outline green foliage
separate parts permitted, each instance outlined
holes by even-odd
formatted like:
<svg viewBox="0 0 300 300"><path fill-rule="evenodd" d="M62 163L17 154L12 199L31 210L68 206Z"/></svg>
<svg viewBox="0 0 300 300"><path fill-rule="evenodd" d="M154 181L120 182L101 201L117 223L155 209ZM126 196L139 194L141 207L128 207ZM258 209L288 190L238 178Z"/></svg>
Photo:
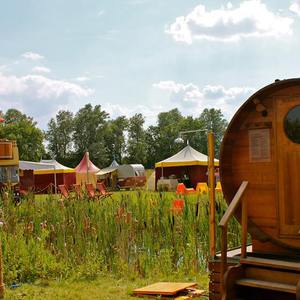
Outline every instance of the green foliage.
<svg viewBox="0 0 300 300"><path fill-rule="evenodd" d="M43 133L37 126L36 122L34 122L32 118L27 116L19 111L15 109L9 109L3 116L5 120L5 124L0 124L0 138L16 140L18 145L20 158L21 160L38 161L40 160L45 152L43 141L44 138Z"/></svg>
<svg viewBox="0 0 300 300"><path fill-rule="evenodd" d="M126 148L125 135L128 125L128 121L125 116L120 116L113 120L109 120L106 127L105 134L105 143L107 147L108 152L107 154L111 162L114 159L116 159L118 163L121 163L123 158L124 153Z"/></svg>
<svg viewBox="0 0 300 300"><path fill-rule="evenodd" d="M216 157L220 156L219 155L220 146L223 135L227 126L227 121L225 120L221 110L211 109L204 109L200 116L195 118L191 116L183 117L177 108L169 111L158 114L158 121L156 126L151 126L146 130L147 153L147 159L146 166L149 168L153 167L155 163L173 155L186 145L179 145L174 142L179 135L179 132L185 131L202 129L204 132L190 133L183 135L184 139L189 141L189 144L197 150L207 155L207 135L205 132L213 131L215 135L215 141Z"/></svg>
<svg viewBox="0 0 300 300"><path fill-rule="evenodd" d="M74 167L78 164L85 151L89 151L92 161L100 168L107 167L114 158L120 163L142 163L148 168L153 168L155 163L173 155L186 145L179 145L174 142L180 131L194 130L201 129L214 132L215 138L216 157L218 157L222 138L227 124L220 109L205 109L198 117L182 116L177 108L166 112L161 112L158 116L157 124L144 129L145 117L141 114L136 114L129 119L123 116L110 120L108 114L98 105L94 106L87 104L77 112L75 116L69 111L59 111L56 116L49 121L45 137L48 142L48 157L53 157L61 163ZM4 116L6 123L0 125L0 138L17 139L21 159L37 161L45 154L43 143L43 133L36 127L36 123L29 117L14 109L9 109ZM207 155L207 135L203 133L191 134L183 136L195 149Z"/></svg>
<svg viewBox="0 0 300 300"><path fill-rule="evenodd" d="M48 124L48 130L45 135L45 137L48 142L48 147L49 153L51 157L55 157L58 161L64 164L70 163L72 154L72 142L74 130L74 126L73 115L70 111L62 111L62 110L57 113L56 118L52 118Z"/></svg>
<svg viewBox="0 0 300 300"><path fill-rule="evenodd" d="M127 152L127 156L126 159L127 163L139 163L144 164L146 160L146 146L145 131L143 127L145 120L142 114L135 114L134 116L129 119L128 132Z"/></svg>
<svg viewBox="0 0 300 300"><path fill-rule="evenodd" d="M0 214L3 225L0 231L3 248L4 276L6 284L14 282L32 282L38 279L72 278L93 279L100 275L113 274L121 278L128 277L160 277L176 276L181 277L188 276L193 277L201 271L205 272L209 247L208 234L209 230L208 201L207 197L189 196L185 201L185 206L182 213L172 211L172 202L175 196L173 193L150 193L139 191L114 193L113 198L100 201L90 201L86 198L75 200L68 199L63 202L51 196L44 199L34 199L30 196L17 207L10 201L3 202ZM234 219L229 226L229 241L231 246L237 246L240 242L240 229L238 224ZM218 220L226 208L224 201L221 197L218 201Z"/></svg>
<svg viewBox="0 0 300 300"><path fill-rule="evenodd" d="M107 155L107 151L104 138L105 134L106 126L107 126L106 122L108 115L105 111L101 110L101 106L97 104L94 108L91 104L87 104L76 113L74 120L74 131L73 140L78 163L85 152L88 151L90 152L90 156L93 161L97 166L102 167L106 166L109 162Z"/></svg>
<svg viewBox="0 0 300 300"><path fill-rule="evenodd" d="M219 153L222 140L224 134L227 127L228 123L224 117L220 109L206 109L208 108L204 109L199 118L200 122L203 124L204 128L208 130L213 132L215 136L215 143L216 157L219 157Z"/></svg>

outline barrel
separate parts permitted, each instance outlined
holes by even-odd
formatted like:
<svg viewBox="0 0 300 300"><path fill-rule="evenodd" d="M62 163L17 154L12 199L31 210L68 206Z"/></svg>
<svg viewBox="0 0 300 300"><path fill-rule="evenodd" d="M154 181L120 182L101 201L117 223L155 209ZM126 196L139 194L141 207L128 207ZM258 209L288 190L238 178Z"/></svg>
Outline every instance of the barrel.
<svg viewBox="0 0 300 300"><path fill-rule="evenodd" d="M13 157L13 142L11 141L1 141L0 139L0 159L12 159Z"/></svg>
<svg viewBox="0 0 300 300"><path fill-rule="evenodd" d="M224 196L228 204L231 202L236 192L243 181L249 182L244 195L248 204L248 227L252 238L261 242L270 242L278 246L290 249L300 249L300 77L286 80L278 80L254 93L239 109L231 120L223 139L220 154L220 175ZM240 219L241 213L238 209L235 216Z"/></svg>

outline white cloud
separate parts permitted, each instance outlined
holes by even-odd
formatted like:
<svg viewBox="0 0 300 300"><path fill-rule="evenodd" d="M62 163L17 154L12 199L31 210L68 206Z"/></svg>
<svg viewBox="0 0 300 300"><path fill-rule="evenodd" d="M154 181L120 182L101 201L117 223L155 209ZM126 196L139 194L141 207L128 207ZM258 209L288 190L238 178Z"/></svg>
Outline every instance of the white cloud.
<svg viewBox="0 0 300 300"><path fill-rule="evenodd" d="M290 6L289 8L290 10L291 11L295 13L299 16L300 16L300 0L294 0Z"/></svg>
<svg viewBox="0 0 300 300"><path fill-rule="evenodd" d="M46 122L60 109L67 107L70 109L77 105L80 100L86 99L93 94L93 90L64 80L56 80L40 75L28 75L19 77L12 75L5 75L0 72L0 86L1 108L3 110L13 107L20 109L24 112L36 118L43 128L45 124L40 123Z"/></svg>
<svg viewBox="0 0 300 300"><path fill-rule="evenodd" d="M30 60L35 61L39 60L44 59L44 56L41 55L37 53L31 52L27 52L21 55L21 56L26 59Z"/></svg>
<svg viewBox="0 0 300 300"><path fill-rule="evenodd" d="M49 68L41 66L37 66L33 68L32 71L36 73L50 73L51 71Z"/></svg>
<svg viewBox="0 0 300 300"><path fill-rule="evenodd" d="M132 117L133 115L137 113L141 113L145 118L145 124L146 128L147 126L155 124L155 123L157 119L157 115L163 110L163 106L156 106L138 105L134 107L123 106L118 104L105 103L102 108L107 112L108 112L111 118L114 119L119 116L125 115L128 118Z"/></svg>
<svg viewBox="0 0 300 300"><path fill-rule="evenodd" d="M227 118L231 117L235 110L254 92L255 88L243 87L236 87L226 88L221 85L207 85L201 88L192 83L185 84L177 83L173 81L162 81L153 85L156 88L160 89L169 93L171 103L175 105L185 114L191 114L195 116L199 115L204 108L216 108L221 109L224 114Z"/></svg>
<svg viewBox="0 0 300 300"><path fill-rule="evenodd" d="M80 76L74 79L77 81L82 82L88 81L91 79L89 77L85 76Z"/></svg>
<svg viewBox="0 0 300 300"><path fill-rule="evenodd" d="M288 17L283 17L269 10L266 5L259 0L249 0L241 3L239 7L235 7L229 2L226 8L222 7L219 9L207 11L205 5L199 5L195 7L193 11L186 16L181 16L177 17L175 22L166 28L166 33L171 34L175 41L184 42L190 44L197 40L223 41L223 42L240 40L241 38L254 37L266 37L264 36L277 37L284 36L292 34L292 29L293 19Z"/></svg>

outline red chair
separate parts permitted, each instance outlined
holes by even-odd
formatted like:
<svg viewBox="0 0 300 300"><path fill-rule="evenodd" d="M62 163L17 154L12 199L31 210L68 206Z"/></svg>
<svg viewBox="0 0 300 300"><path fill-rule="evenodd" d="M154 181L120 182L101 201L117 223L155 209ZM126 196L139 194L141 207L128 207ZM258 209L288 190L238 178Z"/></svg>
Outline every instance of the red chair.
<svg viewBox="0 0 300 300"><path fill-rule="evenodd" d="M82 198L83 196L83 191L80 184L73 184L73 189L77 197L78 198Z"/></svg>
<svg viewBox="0 0 300 300"><path fill-rule="evenodd" d="M59 190L61 194L63 197L64 198L69 198L70 195L68 190L66 186L64 185L58 185Z"/></svg>
<svg viewBox="0 0 300 300"><path fill-rule="evenodd" d="M97 182L97 186L96 184L98 190L100 194L101 199L103 196L103 198L110 197L112 199L113 199L111 195L114 193L108 192L107 191L105 187L104 183L100 182L98 184Z"/></svg>
<svg viewBox="0 0 300 300"><path fill-rule="evenodd" d="M96 191L92 183L86 183L86 188L87 194L89 198L93 199L97 197Z"/></svg>
<svg viewBox="0 0 300 300"><path fill-rule="evenodd" d="M180 183L177 185L176 192L176 193L180 195L184 195L185 193L186 188L184 184L185 183Z"/></svg>
<svg viewBox="0 0 300 300"><path fill-rule="evenodd" d="M184 208L185 203L183 199L174 199L172 203L172 209L171 209L173 213L182 213Z"/></svg>

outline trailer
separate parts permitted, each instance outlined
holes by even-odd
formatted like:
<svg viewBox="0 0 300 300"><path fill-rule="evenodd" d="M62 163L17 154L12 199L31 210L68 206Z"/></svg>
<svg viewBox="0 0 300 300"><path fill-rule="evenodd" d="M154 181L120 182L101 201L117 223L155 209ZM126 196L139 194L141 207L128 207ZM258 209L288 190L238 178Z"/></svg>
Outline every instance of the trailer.
<svg viewBox="0 0 300 300"><path fill-rule="evenodd" d="M18 149L16 141L12 140L2 139L0 141L0 189L6 188L13 189L17 195L19 191L19 156Z"/></svg>

